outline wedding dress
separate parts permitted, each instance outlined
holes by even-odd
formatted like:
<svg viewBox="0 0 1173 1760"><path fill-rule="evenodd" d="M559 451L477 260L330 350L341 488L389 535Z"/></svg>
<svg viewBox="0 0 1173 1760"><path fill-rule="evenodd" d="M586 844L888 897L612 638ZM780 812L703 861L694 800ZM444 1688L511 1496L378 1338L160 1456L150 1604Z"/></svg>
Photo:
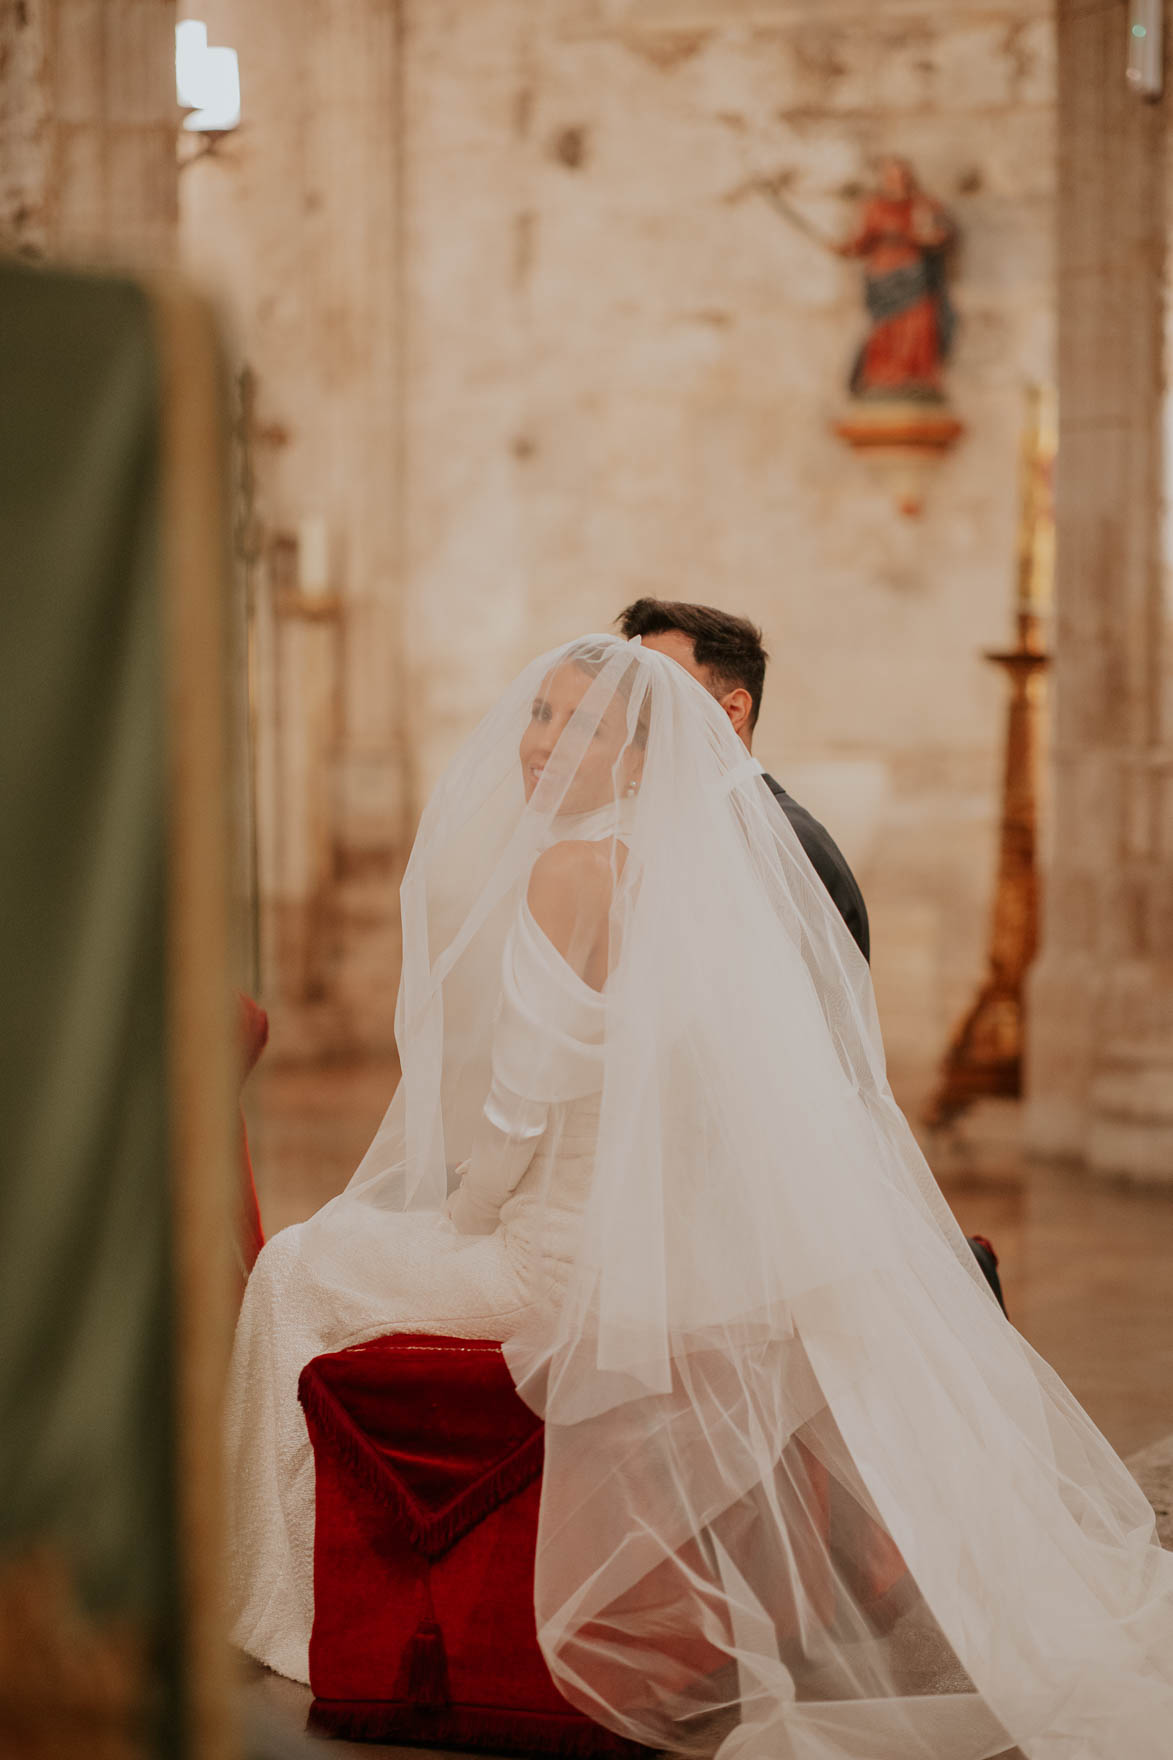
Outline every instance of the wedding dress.
<svg viewBox="0 0 1173 1760"><path fill-rule="evenodd" d="M296 1392L300 1371L311 1358L394 1330L504 1340L569 1272L577 1223L591 1180L602 1080L603 1000L565 964L539 930L523 898L506 944L502 973L503 1001L493 1040L493 1078L484 1113L488 1141L445 1210L399 1213L374 1208L356 1233L349 1204L330 1203L305 1223L282 1230L262 1250L248 1284L236 1333L228 1399L229 1478L236 1494L231 1569L236 1614L233 1637L243 1650L282 1674L307 1683L312 1599L314 1463ZM459 1232L448 1211L455 1211L469 1232ZM577 822L579 837L599 828Z"/></svg>
<svg viewBox="0 0 1173 1760"><path fill-rule="evenodd" d="M402 888L403 968L395 1023L403 1078L369 1152L343 1195L264 1249L247 1291L234 1350L228 1422L237 1642L270 1665L304 1680L311 1613L312 1465L294 1386L311 1355L394 1329L499 1337L520 1393L545 1420L545 1463L534 1589L539 1642L560 1691L605 1725L649 1746L728 1760L981 1760L1016 1748L1033 1760L1168 1760L1173 1719L1173 1561L1156 1546L1153 1513L1102 1435L997 1308L888 1088L867 967L779 809L713 699L672 660L609 637L590 637L537 659L481 723L428 803Z"/></svg>

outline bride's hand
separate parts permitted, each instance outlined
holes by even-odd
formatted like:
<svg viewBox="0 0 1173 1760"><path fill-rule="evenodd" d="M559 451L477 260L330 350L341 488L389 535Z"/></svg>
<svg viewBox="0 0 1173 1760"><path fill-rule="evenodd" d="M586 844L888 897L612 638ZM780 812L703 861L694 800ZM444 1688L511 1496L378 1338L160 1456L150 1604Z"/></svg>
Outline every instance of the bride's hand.
<svg viewBox="0 0 1173 1760"><path fill-rule="evenodd" d="M464 1178L470 1162L466 1159L449 1172L455 1174L455 1183L441 1208L442 1213L455 1227L454 1206L460 1193Z"/></svg>
<svg viewBox="0 0 1173 1760"><path fill-rule="evenodd" d="M498 1225L499 1215L497 1207L486 1203L464 1180L470 1164L466 1161L457 1168L460 1182L444 1204L444 1213L459 1233L470 1235L479 1235L492 1233Z"/></svg>

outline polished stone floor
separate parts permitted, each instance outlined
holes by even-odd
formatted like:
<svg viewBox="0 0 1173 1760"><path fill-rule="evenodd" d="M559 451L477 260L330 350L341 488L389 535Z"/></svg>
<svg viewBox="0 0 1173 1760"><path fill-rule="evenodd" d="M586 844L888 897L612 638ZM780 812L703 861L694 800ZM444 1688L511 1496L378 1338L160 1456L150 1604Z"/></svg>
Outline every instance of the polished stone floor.
<svg viewBox="0 0 1173 1760"><path fill-rule="evenodd" d="M1173 1194L1101 1183L1067 1170L1009 1165L1002 1176L944 1182L945 1193L964 1231L990 1236L1000 1256L1003 1283L1011 1319L1031 1344L1049 1361L1121 1454L1127 1455L1173 1432ZM262 1209L268 1233L303 1218L343 1187L368 1145L395 1087L395 1068L373 1065L267 1069L262 1063L248 1090L247 1109Z"/></svg>
<svg viewBox="0 0 1173 1760"><path fill-rule="evenodd" d="M1001 1174L942 1182L945 1194L965 1232L988 1235L997 1248L1009 1315L1022 1334L1052 1364L1118 1451L1125 1457L1170 1435L1173 1424L1173 1195L1091 1181L1074 1172L1009 1164ZM388 1066L262 1067L251 1082L245 1101L263 1216L268 1233L302 1219L342 1188L363 1154L391 1097L397 1072ZM254 1726L253 1754L319 1760L348 1754L368 1760L407 1760L408 1750L316 1740L301 1736L310 1700L309 1691L256 1668L249 1670L243 1694Z"/></svg>

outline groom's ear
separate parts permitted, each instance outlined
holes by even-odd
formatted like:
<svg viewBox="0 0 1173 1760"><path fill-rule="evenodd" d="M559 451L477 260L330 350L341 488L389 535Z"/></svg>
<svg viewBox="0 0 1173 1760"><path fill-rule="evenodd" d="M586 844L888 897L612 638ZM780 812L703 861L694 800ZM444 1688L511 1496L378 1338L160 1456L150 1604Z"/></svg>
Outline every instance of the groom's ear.
<svg viewBox="0 0 1173 1760"><path fill-rule="evenodd" d="M752 713L753 701L750 692L742 687L738 687L719 698L720 705L729 718L734 730L748 747L751 736L750 718Z"/></svg>

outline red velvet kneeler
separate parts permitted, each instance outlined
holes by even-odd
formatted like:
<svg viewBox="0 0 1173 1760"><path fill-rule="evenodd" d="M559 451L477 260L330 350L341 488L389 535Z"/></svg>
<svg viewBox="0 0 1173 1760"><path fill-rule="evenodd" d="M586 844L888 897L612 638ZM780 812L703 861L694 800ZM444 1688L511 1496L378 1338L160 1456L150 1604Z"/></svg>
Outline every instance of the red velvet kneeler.
<svg viewBox="0 0 1173 1760"><path fill-rule="evenodd" d="M315 1359L303 1370L298 1388L316 1458L316 1511L314 1567L315 1614L310 1646L311 1726L347 1738L604 1760L650 1753L606 1731L569 1705L554 1687L538 1646L533 1605L533 1574L543 1452L543 1425L517 1395L497 1343L415 1335L393 1335Z"/></svg>

